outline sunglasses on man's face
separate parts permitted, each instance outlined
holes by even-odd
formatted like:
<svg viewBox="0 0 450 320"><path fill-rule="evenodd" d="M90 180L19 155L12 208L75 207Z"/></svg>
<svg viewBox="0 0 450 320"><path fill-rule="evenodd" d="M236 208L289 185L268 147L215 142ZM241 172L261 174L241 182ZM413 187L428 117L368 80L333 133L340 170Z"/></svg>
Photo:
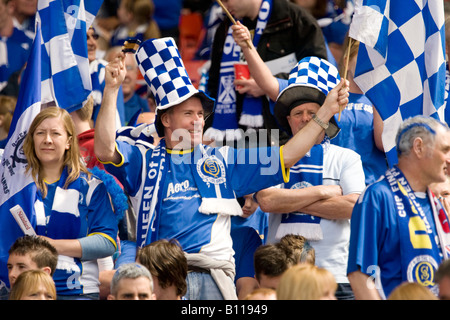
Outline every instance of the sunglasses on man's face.
<svg viewBox="0 0 450 320"><path fill-rule="evenodd" d="M93 34L91 35L87 34L87 39L89 40L91 38L95 39L93 40L98 40L99 36L98 34Z"/></svg>

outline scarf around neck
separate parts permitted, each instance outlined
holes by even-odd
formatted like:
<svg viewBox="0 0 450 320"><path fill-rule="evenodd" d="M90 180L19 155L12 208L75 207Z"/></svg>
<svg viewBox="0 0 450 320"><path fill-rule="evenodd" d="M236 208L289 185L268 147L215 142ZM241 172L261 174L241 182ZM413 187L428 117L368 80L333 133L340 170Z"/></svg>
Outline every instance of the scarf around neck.
<svg viewBox="0 0 450 320"><path fill-rule="evenodd" d="M401 254L402 278L404 281L415 282L427 287L436 294L438 290L434 279L436 271L443 258L447 260L450 247L450 230L448 221L448 217L440 202L428 188L427 193L429 199L430 199L432 211L432 217L436 228L434 229L428 220L411 187L403 174L398 167L394 166L393 168L387 170L385 175L393 193L396 204L397 217L399 226ZM439 244L434 240L439 238Z"/></svg>
<svg viewBox="0 0 450 320"><path fill-rule="evenodd" d="M285 189L300 189L323 184L323 161L324 153L329 143L327 135L322 143L314 145L309 152L290 169L290 181L284 185ZM323 239L323 235L320 223L322 218L301 212L290 212L292 213L283 214L275 238L280 239L287 234L296 234L304 236L307 240L316 241Z"/></svg>
<svg viewBox="0 0 450 320"><path fill-rule="evenodd" d="M67 167L65 167L60 178L56 183L56 187L52 203L51 213L47 218L46 216L44 206L44 200L40 191L37 191L36 195L35 208L37 225L36 226L36 233L39 235L44 235L53 239L75 239L79 237L80 228L81 224L78 206L80 199L80 178L72 182L65 189L64 186L68 177L68 172Z"/></svg>

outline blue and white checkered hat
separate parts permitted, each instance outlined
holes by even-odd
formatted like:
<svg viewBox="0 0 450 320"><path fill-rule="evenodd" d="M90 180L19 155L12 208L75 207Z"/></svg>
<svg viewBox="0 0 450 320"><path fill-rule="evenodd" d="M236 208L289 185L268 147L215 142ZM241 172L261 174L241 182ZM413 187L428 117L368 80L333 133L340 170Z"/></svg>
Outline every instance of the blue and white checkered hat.
<svg viewBox="0 0 450 320"><path fill-rule="evenodd" d="M292 134L287 118L293 108L303 103L312 102L318 103L321 106L324 102L327 95L340 81L340 76L336 67L326 60L314 56L306 57L299 61L297 65L291 70L288 81L288 86L278 96L274 109L274 114L277 120L284 130ZM330 120L329 128L326 130L326 134L331 138L335 137L340 130L336 123L334 116Z"/></svg>
<svg viewBox="0 0 450 320"><path fill-rule="evenodd" d="M162 136L162 129L158 124L158 111L165 110L182 102L195 95L201 99L204 110L208 113L213 112L216 101L200 90L197 90L193 85L188 75L181 58L175 42L173 38L168 37L164 38L150 39L143 42L136 53L136 59L140 70L145 80L149 86L155 98L156 106L156 113L157 117L156 122L158 134Z"/></svg>

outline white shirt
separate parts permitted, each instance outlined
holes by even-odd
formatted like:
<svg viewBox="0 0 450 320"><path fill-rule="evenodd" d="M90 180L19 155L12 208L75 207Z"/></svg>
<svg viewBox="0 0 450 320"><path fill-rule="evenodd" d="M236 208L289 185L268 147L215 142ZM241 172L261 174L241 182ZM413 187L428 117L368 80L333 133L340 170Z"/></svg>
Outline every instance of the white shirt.
<svg viewBox="0 0 450 320"><path fill-rule="evenodd" d="M320 224L324 236L322 240L316 241L310 241L310 245L315 249L316 259L316 265L330 271L335 277L337 283L348 283L347 275L347 268L348 250L350 235L350 219L345 219L331 220L322 218ZM361 194L365 187L365 178L360 156L352 150L329 144L328 148L324 149L323 170L323 185L339 185L342 189L344 195L355 193ZM268 243L273 243L278 241L275 236L277 230L281 220L281 214L270 214L269 217ZM283 187L282 184L277 187Z"/></svg>

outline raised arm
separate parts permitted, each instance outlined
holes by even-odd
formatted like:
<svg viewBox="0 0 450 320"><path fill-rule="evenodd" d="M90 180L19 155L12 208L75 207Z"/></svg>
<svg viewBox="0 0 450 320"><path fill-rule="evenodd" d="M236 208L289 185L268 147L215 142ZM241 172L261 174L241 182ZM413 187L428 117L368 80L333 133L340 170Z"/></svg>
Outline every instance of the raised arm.
<svg viewBox="0 0 450 320"><path fill-rule="evenodd" d="M272 101L275 101L279 92L279 85L277 79L272 74L270 70L263 61L253 45L251 48L248 47L247 40L251 40L250 34L247 28L238 21L237 24L232 26L233 33L233 37L236 42L241 48L247 62L251 76L259 87L267 94ZM236 85L244 84L240 82L250 81L248 80L235 80Z"/></svg>
<svg viewBox="0 0 450 320"><path fill-rule="evenodd" d="M124 53L122 53L105 67L105 87L101 107L96 122L94 140L94 149L96 157L103 162L111 162L116 164L120 162L120 156L115 147L116 125L115 127L116 120L117 98L120 87L126 75L126 69L123 61L124 57Z"/></svg>

